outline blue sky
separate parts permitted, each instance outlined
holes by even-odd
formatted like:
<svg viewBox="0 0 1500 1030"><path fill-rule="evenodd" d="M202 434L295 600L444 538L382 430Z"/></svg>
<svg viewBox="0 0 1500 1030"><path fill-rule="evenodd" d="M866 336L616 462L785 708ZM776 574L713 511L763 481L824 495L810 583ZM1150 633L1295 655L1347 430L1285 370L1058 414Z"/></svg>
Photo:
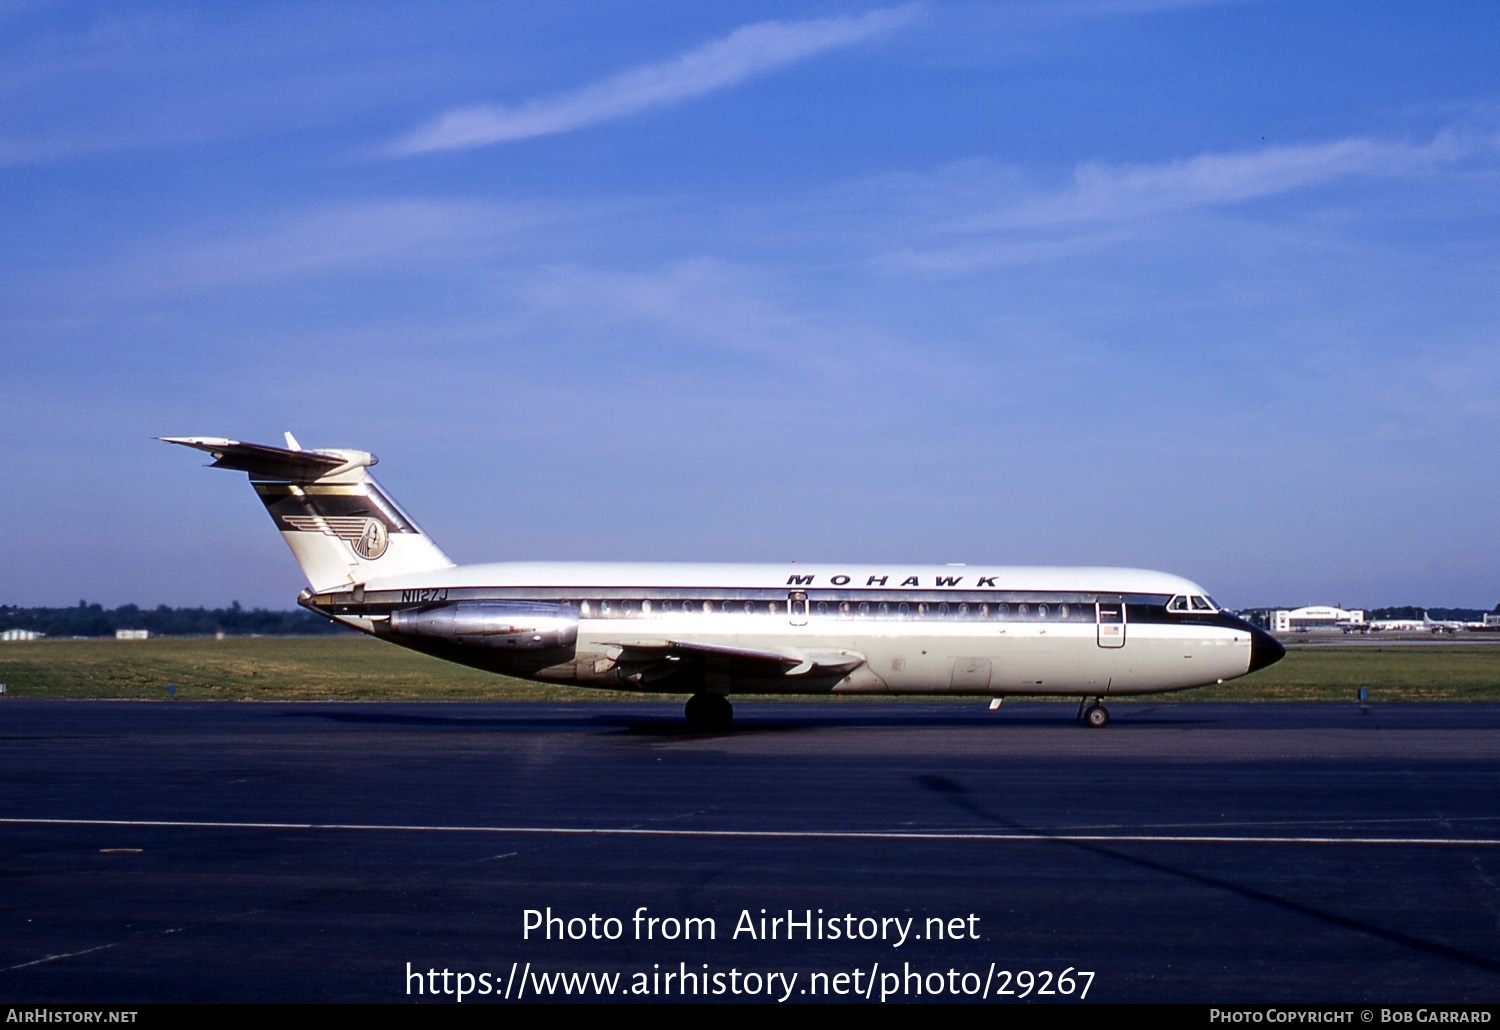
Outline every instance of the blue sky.
<svg viewBox="0 0 1500 1030"><path fill-rule="evenodd" d="M157 435L211 435L374 450L382 482L456 559L843 561L1134 565L1185 574L1234 607L1287 602L1493 606L1500 597L1500 550L1493 546L1500 394L1500 7L1488 1L1430 4L1096 0L1050 3L448 3L0 3L0 339L4 347L0 602L290 605L302 579L240 474L202 471L193 454L151 441Z"/></svg>

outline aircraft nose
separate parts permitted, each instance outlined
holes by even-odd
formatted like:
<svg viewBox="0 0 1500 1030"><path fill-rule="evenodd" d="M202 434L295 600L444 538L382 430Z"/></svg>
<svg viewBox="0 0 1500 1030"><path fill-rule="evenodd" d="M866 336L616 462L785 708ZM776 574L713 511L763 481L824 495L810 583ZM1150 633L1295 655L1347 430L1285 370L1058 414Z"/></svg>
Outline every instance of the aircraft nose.
<svg viewBox="0 0 1500 1030"><path fill-rule="evenodd" d="M1270 634L1256 627L1251 627L1251 656L1247 672L1253 672L1273 664L1281 659L1286 653L1284 646Z"/></svg>

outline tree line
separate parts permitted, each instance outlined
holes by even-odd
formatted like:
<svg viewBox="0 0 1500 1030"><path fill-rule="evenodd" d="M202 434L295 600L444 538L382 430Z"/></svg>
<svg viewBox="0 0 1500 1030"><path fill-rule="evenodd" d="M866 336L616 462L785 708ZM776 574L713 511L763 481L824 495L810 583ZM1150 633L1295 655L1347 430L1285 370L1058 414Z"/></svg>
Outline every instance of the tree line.
<svg viewBox="0 0 1500 1030"><path fill-rule="evenodd" d="M1373 609L1367 613L1368 620L1422 620L1424 613L1433 620L1444 621L1479 622L1486 613L1482 609L1430 607L1408 605ZM1492 613L1500 613L1500 604L1498 604Z"/></svg>
<svg viewBox="0 0 1500 1030"><path fill-rule="evenodd" d="M230 636L323 635L350 631L305 610L277 611L260 608L244 609L237 600L227 608L175 608L164 605L146 609L131 603L109 610L98 604L81 600L75 607L58 608L0 605L0 630L19 629L37 632L49 637L113 637L117 630L147 630L154 636L212 636L221 632Z"/></svg>

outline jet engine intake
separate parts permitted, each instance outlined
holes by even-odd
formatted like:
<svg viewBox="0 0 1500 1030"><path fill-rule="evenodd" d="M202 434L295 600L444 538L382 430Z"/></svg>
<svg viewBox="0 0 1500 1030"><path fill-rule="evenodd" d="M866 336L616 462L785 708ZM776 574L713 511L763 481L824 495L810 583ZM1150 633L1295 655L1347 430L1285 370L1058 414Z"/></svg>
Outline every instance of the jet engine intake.
<svg viewBox="0 0 1500 1030"><path fill-rule="evenodd" d="M541 650L570 647L576 643L580 616L579 610L572 606L520 601L465 601L420 609L391 612L389 625L391 631L398 634L440 639L469 646L508 650Z"/></svg>

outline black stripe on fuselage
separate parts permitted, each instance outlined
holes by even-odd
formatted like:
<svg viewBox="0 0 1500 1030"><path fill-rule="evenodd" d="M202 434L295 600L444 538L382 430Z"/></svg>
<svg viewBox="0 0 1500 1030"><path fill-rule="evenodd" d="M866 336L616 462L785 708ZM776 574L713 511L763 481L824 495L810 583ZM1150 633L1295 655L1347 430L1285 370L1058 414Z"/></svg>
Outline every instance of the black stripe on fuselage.
<svg viewBox="0 0 1500 1030"><path fill-rule="evenodd" d="M763 616L785 622L793 618L790 594L806 595L806 612L794 615L811 623L876 621L1047 624L1095 624L1097 601L1126 603L1126 624L1162 624L1247 629L1249 625L1226 612L1169 612L1166 607L1171 595L992 590L867 590L759 588L646 588L636 587L503 587L434 588L400 591L370 591L364 597L345 591L314 598L315 606L334 615L381 615L394 610L476 601L523 601L551 603L577 608L583 620L655 619L713 615Z"/></svg>

